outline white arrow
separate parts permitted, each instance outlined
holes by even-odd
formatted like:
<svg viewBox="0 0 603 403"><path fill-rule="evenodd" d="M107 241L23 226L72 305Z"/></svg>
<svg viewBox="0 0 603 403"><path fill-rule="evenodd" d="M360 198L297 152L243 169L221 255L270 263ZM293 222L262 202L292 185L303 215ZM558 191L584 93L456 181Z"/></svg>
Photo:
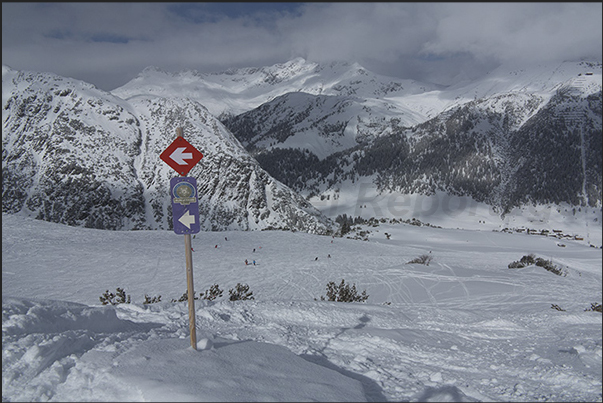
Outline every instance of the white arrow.
<svg viewBox="0 0 603 403"><path fill-rule="evenodd" d="M193 157L192 153L184 153L184 150L186 150L186 147L178 147L170 156L170 158L180 165L189 165L183 160L186 159L192 159Z"/></svg>
<svg viewBox="0 0 603 403"><path fill-rule="evenodd" d="M177 220L180 222L184 225L189 229L190 229L191 224L194 224L196 220L194 215L190 215L190 214L189 210L185 210L187 211Z"/></svg>

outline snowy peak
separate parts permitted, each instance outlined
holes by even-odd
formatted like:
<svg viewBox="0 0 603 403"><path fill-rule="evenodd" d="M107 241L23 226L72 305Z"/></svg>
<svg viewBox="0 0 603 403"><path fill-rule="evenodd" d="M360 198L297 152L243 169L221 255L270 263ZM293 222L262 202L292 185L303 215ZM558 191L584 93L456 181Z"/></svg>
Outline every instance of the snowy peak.
<svg viewBox="0 0 603 403"><path fill-rule="evenodd" d="M504 65L499 67L480 79L469 82L461 82L446 88L438 85L418 82L414 80L393 78L374 74L357 63L337 62L321 64L307 61L301 57L288 62L265 67L232 69L215 73L200 73L194 70L186 70L173 74L160 71L154 68L147 68L135 79L111 93L125 99L144 94L171 97L186 97L197 101L207 107L211 114L222 119L250 111L287 93L302 92L313 95L335 96L349 98L365 104L367 108L378 109L380 113L399 116L402 125L410 126L427 121L443 111L473 100L509 93L527 92L548 98L560 88L569 87L586 95L601 91L601 63L581 62L552 63L529 66Z"/></svg>
<svg viewBox="0 0 603 403"><path fill-rule="evenodd" d="M187 70L174 74L159 72L154 69L145 69L137 78L111 92L116 95L125 99L144 94L172 97L187 97L196 100L206 106L214 116L228 115L236 115L250 110L281 95L292 92L304 92L315 95L330 95L375 98L388 96L420 94L438 88L437 86L416 82L412 80L402 80L376 75L368 71L357 63L334 62L325 65L309 62L300 57L289 62L261 68L253 68L231 69L216 73L199 73L193 70Z"/></svg>
<svg viewBox="0 0 603 403"><path fill-rule="evenodd" d="M247 147L261 147L268 150L274 147L289 147L309 150L321 159L335 152L342 151L392 132L397 127L412 127L477 100L490 100L491 107L496 110L503 107L499 100L505 98L504 105L511 105L516 98L518 105L523 105L526 97L532 99L532 104L526 110L532 114L537 112L534 103L542 106L559 91L569 91L575 95L587 96L601 91L601 63L574 63L566 62L559 64L539 65L526 68L504 65L479 80L444 89L425 86L416 82L392 80L372 74L357 64L336 63L316 67L317 75L307 80L298 92L319 96L292 97L293 92L273 99L256 108L236 116L222 119L227 125ZM324 141L325 133L330 139L327 145ZM327 134L335 132L339 134L333 137ZM531 116L526 114L524 121Z"/></svg>
<svg viewBox="0 0 603 403"><path fill-rule="evenodd" d="M446 90L457 97L462 96L466 98L484 98L503 93L518 92L534 93L538 95L549 95L572 82L577 81L581 83L579 88L583 94L587 95L601 91L601 63L587 62L564 62L560 63L552 63L527 66L504 65L497 68L482 78L470 83L460 83Z"/></svg>

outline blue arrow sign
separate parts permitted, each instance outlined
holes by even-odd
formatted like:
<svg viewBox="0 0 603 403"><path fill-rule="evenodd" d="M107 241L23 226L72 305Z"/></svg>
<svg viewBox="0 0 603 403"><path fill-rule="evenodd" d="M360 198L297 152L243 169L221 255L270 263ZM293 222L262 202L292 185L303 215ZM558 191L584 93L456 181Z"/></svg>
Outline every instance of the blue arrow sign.
<svg viewBox="0 0 603 403"><path fill-rule="evenodd" d="M196 184L196 179L192 177L175 177L170 180L170 192L172 205L173 223L173 229L176 234L197 234L200 230L199 213L198 198Z"/></svg>

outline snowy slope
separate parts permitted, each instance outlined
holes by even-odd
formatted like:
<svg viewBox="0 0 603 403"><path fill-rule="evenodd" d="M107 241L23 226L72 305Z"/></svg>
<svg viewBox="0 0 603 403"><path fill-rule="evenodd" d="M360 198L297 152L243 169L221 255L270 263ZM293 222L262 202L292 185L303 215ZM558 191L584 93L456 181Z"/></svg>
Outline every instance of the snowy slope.
<svg viewBox="0 0 603 403"><path fill-rule="evenodd" d="M237 137L247 149L253 152L271 151L275 149L288 149L307 150L322 160L333 154L351 149L359 145L369 142L375 138L395 132L399 126L413 126L424 121L424 116L418 115L409 108L396 107L390 102L379 99L368 99L355 96L315 95L299 92L291 92L266 103L255 109L230 118L224 118L223 122Z"/></svg>
<svg viewBox="0 0 603 403"><path fill-rule="evenodd" d="M463 97L469 99L484 98L499 94L515 92L526 93L533 93L537 95L551 94L561 88L568 86L576 87L585 96L601 90L601 63L590 62L586 61L576 62L564 61L564 62L529 65L502 65L491 72L485 77L476 81L459 83L447 88L446 92L458 97Z"/></svg>
<svg viewBox="0 0 603 403"><path fill-rule="evenodd" d="M366 241L285 231L250 231L202 232L193 239L194 285L197 294L217 283L225 294L214 301L195 300L198 350L190 348L187 303L174 301L187 289L182 237L165 230L123 232L70 227L13 215L2 215L3 401L354 401L601 401L602 380L601 313L588 310L602 299L602 251L582 241L528 234L384 223L356 228L348 236L366 236ZM365 303L323 302L327 283L344 280L370 296ZM560 276L534 265L512 270L507 265L529 254L549 260L564 273ZM119 286L131 297L131 304L102 306L98 298L107 290L115 292ZM238 282L249 285L255 300L229 301L229 292ZM424 254L433 258L429 265L407 263ZM160 303L143 304L144 296L163 296ZM243 260L256 261L256 265L244 265Z"/></svg>
<svg viewBox="0 0 603 403"><path fill-rule="evenodd" d="M233 135L228 131L199 103L187 99L177 98L138 97L129 101L137 112L140 123L144 129L141 147L144 151L141 155L137 170L146 190L147 221L159 223L158 228L168 228L171 221L169 190L169 179L174 176L173 170L158 157L173 140L177 127L182 127L188 141L205 156L187 175L197 179L201 227L207 230L218 230L233 229L250 230L272 228L290 228L325 234L330 223L303 198L282 184L270 177L244 149Z"/></svg>
<svg viewBox="0 0 603 403"><path fill-rule="evenodd" d="M144 227L142 187L137 179L134 162L139 153L140 134L135 111L128 103L87 83L50 74L15 71L3 66L2 153L3 189L3 212L29 210L32 215L51 221L113 229Z"/></svg>

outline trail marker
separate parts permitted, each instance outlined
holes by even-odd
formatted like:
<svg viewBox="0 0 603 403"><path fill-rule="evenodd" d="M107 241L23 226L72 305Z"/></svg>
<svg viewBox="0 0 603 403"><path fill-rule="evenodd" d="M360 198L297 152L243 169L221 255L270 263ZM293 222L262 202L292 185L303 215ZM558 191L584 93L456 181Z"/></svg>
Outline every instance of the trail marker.
<svg viewBox="0 0 603 403"><path fill-rule="evenodd" d="M203 158L203 154L189 143L180 135L160 154L160 158L181 175L184 176Z"/></svg>

